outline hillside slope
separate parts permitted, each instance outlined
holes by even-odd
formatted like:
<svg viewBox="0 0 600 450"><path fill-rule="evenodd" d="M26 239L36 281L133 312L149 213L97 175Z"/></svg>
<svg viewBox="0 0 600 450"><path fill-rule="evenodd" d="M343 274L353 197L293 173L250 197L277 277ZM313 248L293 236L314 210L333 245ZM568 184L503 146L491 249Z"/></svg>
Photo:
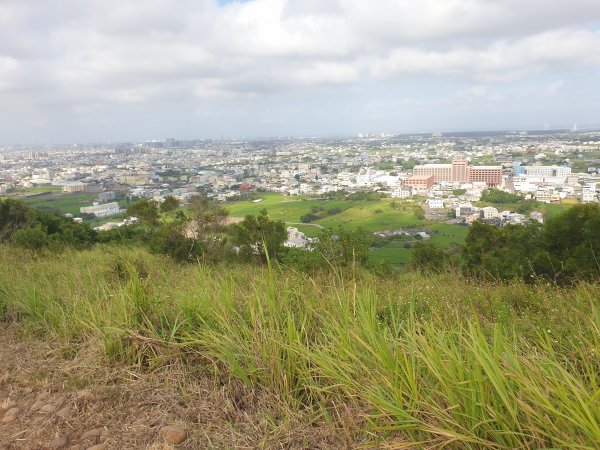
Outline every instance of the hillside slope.
<svg viewBox="0 0 600 450"><path fill-rule="evenodd" d="M383 277L358 270L305 274L281 266L220 265L180 265L137 248L96 246L93 250L30 254L0 245L0 320L21 331L15 336L2 329L7 350L0 396L26 411L21 418L1 426L0 435L16 448L28 448L23 438L44 445L58 430L78 445L83 432L106 426L108 448L142 448L160 444L159 430L162 425L180 424L191 433L185 448L335 448L346 447L495 448L600 448L600 285L583 282L570 287L474 281L455 272L432 276L415 273L393 274ZM28 411L29 404L47 390L56 409L72 405L74 423ZM76 391L87 387L99 402L80 403Z"/></svg>
<svg viewBox="0 0 600 450"><path fill-rule="evenodd" d="M277 419L281 414L278 402L268 395L196 370L192 365L175 362L154 371L142 370L127 364L107 365L99 347L87 345L75 355L69 355L66 347L25 335L22 328L0 325L0 420L12 407L20 410L11 423L0 423L0 449L115 449L136 449L166 450L175 448L162 434L163 427L174 425L184 430L187 436L177 449L278 448L344 448L351 445L343 430L312 423L300 414L284 422Z"/></svg>

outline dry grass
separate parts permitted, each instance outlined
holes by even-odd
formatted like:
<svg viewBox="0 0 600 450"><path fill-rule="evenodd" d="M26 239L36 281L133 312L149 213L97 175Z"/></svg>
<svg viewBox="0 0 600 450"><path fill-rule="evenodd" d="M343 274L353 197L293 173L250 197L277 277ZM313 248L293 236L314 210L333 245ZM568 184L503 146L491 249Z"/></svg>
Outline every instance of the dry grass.
<svg viewBox="0 0 600 450"><path fill-rule="evenodd" d="M99 343L87 343L71 358L64 357L65 349L27 335L19 326L4 327L0 329L0 416L4 411L3 406L13 402L24 411L14 423L0 425L0 449L43 449L58 436L67 437L69 445L105 443L112 449L143 449L164 450L174 448L157 433L161 426L176 424L187 430L188 438L178 449L257 449L286 448L327 449L352 447L354 435L349 426L356 432L356 423L339 423L335 427L317 418L289 411L282 402L267 393L248 388L238 381L225 379L195 370L191 360L179 359L154 371L141 370L137 367L109 364ZM29 410L39 397L56 407L56 412L48 414ZM104 437L81 440L82 433L99 428L106 429ZM65 406L72 406L71 416L65 420L55 413ZM79 399L77 393L84 389L92 393L93 399Z"/></svg>

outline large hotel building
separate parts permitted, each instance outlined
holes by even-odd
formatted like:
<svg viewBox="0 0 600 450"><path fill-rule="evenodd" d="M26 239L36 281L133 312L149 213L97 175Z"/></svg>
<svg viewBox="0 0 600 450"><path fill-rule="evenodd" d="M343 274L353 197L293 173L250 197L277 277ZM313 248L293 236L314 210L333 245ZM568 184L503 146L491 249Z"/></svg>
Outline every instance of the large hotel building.
<svg viewBox="0 0 600 450"><path fill-rule="evenodd" d="M484 182L489 186L500 186L502 183L502 166L469 166L468 162L464 160L455 160L450 164L427 164L414 167L413 173L413 177L420 177L433 176L434 183L445 182L459 182L463 183Z"/></svg>

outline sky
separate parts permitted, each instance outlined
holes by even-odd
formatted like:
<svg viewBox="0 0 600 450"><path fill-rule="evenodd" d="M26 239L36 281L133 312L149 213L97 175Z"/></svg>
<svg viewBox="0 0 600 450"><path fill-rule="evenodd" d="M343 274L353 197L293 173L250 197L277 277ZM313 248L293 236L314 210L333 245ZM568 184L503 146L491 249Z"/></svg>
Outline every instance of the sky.
<svg viewBox="0 0 600 450"><path fill-rule="evenodd" d="M572 127L600 127L600 0L73 0L0 0L0 143L59 143L110 142L168 138L209 138L317 136L347 136L362 133L392 133L524 129Z"/></svg>

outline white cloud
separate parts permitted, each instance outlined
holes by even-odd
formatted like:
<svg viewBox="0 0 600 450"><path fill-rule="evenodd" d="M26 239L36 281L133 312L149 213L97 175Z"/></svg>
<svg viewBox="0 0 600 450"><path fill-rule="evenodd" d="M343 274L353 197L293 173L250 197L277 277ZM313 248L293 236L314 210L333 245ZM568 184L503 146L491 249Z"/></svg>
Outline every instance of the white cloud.
<svg viewBox="0 0 600 450"><path fill-rule="evenodd" d="M545 86L544 90L544 94L548 96L553 96L559 94L562 90L566 83L562 80L560 80L549 84Z"/></svg>
<svg viewBox="0 0 600 450"><path fill-rule="evenodd" d="M473 101L489 99L489 84L513 82L546 75L562 79L573 73L600 68L600 32L593 28L600 20L599 0L494 0L325 0L248 0L219 6L216 0L62 0L42 4L34 0L3 0L0 9L0 104L16 109L22 104L63 104L82 109L83 105L158 104L166 101L190 99L256 99L292 91L310 92L335 86L364 88L384 81L400 85L405 81L419 79L475 85L475 90L467 93ZM548 86L545 93L559 93L562 85Z"/></svg>

